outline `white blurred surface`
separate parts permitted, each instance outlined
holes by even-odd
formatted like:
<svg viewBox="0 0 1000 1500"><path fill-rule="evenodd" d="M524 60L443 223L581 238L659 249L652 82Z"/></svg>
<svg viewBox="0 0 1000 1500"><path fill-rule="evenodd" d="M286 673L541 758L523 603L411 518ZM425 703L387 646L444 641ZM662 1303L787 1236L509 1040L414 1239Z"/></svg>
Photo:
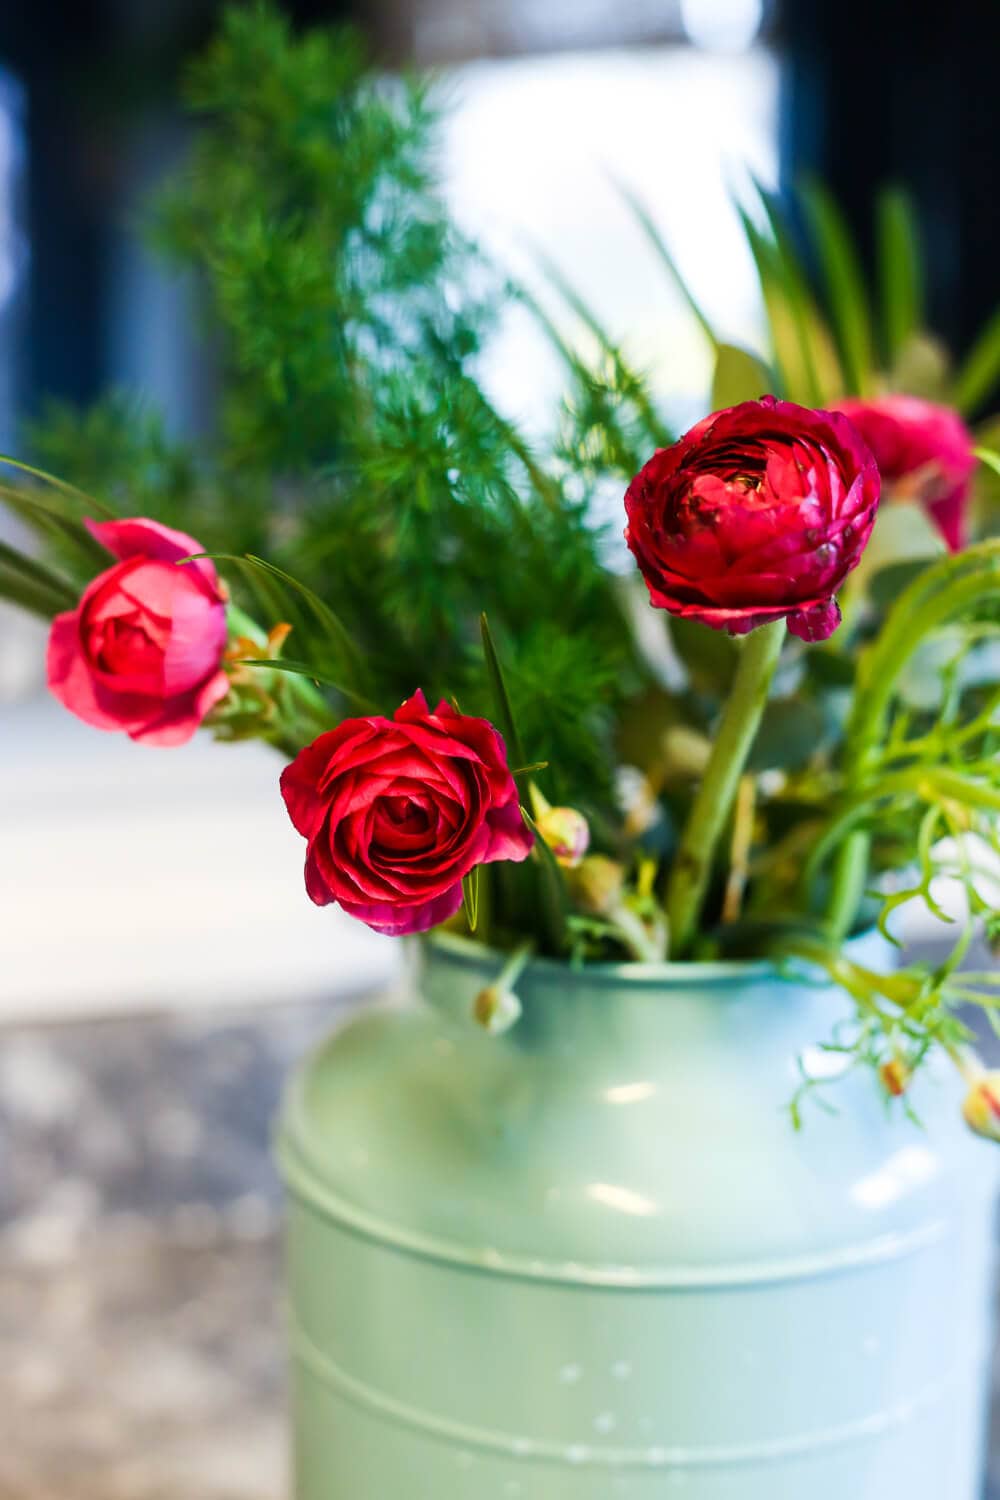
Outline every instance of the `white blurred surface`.
<svg viewBox="0 0 1000 1500"><path fill-rule="evenodd" d="M395 970L398 948L333 908L316 909L305 895L302 874L304 844L289 823L277 788L281 757L259 744L223 746L204 736L177 750L155 750L88 728L45 697L0 707L0 1020L216 1005L264 1003L332 995L381 982Z"/></svg>
<svg viewBox="0 0 1000 1500"><path fill-rule="evenodd" d="M643 199L666 238L683 275L723 338L760 348L762 317L756 273L731 199L734 188L745 191L750 173L772 188L777 178L778 64L765 47L726 57L679 45L471 63L448 72L448 97L455 107L445 121L443 167L449 201L459 223L541 300L565 331L581 330L539 271L537 250L555 263L637 365L649 372L672 420L683 427L703 415L711 378L710 348L610 178L626 183ZM537 435L549 429L566 384L565 371L532 316L524 310L509 316L485 366L496 401Z"/></svg>

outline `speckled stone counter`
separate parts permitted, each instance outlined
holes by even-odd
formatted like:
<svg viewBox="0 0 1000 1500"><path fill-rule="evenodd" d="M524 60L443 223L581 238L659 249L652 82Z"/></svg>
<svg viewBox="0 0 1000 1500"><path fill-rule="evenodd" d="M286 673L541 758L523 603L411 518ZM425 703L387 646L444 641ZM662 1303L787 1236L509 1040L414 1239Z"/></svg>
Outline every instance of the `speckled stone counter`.
<svg viewBox="0 0 1000 1500"><path fill-rule="evenodd" d="M202 1247L123 1235L105 1237L67 1265L0 1265L0 1495L9 1500L285 1500L286 1495L284 1365L278 1296L280 1260L277 1239L225 1241Z"/></svg>
<svg viewBox="0 0 1000 1500"><path fill-rule="evenodd" d="M349 1001L213 1016L108 1020L61 1026L11 1027L0 1034L0 1498L16 1500L287 1500L285 1449L285 1365L281 1303L280 1190L270 1159L270 1136L284 1078L297 1057L351 1005Z"/></svg>
<svg viewBox="0 0 1000 1500"><path fill-rule="evenodd" d="M148 1018L0 1030L0 1500L289 1500L285 1447L285 1373L280 1261L280 1190L268 1155L271 1127L284 1077L297 1057L349 1007L349 1002L180 1019ZM994 1394L995 1463L984 1500L1000 1500L1000 1384Z"/></svg>

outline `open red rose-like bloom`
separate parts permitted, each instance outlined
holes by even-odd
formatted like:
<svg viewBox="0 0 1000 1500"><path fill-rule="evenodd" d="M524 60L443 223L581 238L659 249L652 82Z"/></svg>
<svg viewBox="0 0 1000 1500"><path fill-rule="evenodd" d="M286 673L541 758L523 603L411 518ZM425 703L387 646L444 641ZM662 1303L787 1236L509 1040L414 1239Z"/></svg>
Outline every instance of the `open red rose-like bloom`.
<svg viewBox="0 0 1000 1500"><path fill-rule="evenodd" d="M870 448L891 498L918 500L931 517L950 551L960 551L967 541L967 514L972 472L976 465L973 436L955 410L905 394L891 394L871 400L852 398L838 402L838 409L850 419Z"/></svg>
<svg viewBox="0 0 1000 1500"><path fill-rule="evenodd" d="M281 775L281 790L293 825L308 841L305 872L307 893L319 906L333 902L381 933L404 934L426 931L457 913L462 901L462 880L478 865L499 860L523 861L532 849L533 837L525 825L502 737L488 720L459 714L444 701L432 712L419 689L390 719L378 716L346 720L302 750Z"/></svg>
<svg viewBox="0 0 1000 1500"><path fill-rule="evenodd" d="M100 729L124 731L131 739L158 746L178 745L189 740L211 708L227 694L229 683L221 664L227 637L226 608L214 565L205 558L180 567L178 561L202 550L193 538L143 517L120 521L86 522L89 530L120 561L91 582L75 610L57 616L50 631L47 659L49 689L75 715Z"/></svg>
<svg viewBox="0 0 1000 1500"><path fill-rule="evenodd" d="M657 451L632 482L624 500L629 523L625 534L655 606L736 635L785 617L790 632L809 642L826 639L838 626L841 616L833 595L858 562L871 533L879 500L879 474L869 449L847 419L840 414L811 410L767 396L707 416L670 448Z"/></svg>

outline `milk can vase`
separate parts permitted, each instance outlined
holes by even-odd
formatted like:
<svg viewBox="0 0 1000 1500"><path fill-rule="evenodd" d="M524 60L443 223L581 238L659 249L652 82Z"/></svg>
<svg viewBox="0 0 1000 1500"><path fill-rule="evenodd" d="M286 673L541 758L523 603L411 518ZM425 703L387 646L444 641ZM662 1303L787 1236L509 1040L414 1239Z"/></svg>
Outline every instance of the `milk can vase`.
<svg viewBox="0 0 1000 1500"><path fill-rule="evenodd" d="M921 1127L886 1107L863 1069L829 1081L823 1095L836 1114L806 1101L798 1134L786 1108L803 1074L831 1074L839 1060L819 1047L850 1009L837 989L783 976L766 963L573 967L534 961L516 983L524 1014L506 1035L488 1035L471 1019L475 995L498 974L499 957L458 938L436 937L420 946L412 999L361 1014L314 1054L289 1090L279 1148L290 1197L289 1264L294 1365L295 1500L979 1500L981 1478L994 1180L992 1149L964 1133L952 1070L928 1071L912 1097ZM880 964L879 938L854 945L859 958Z"/></svg>

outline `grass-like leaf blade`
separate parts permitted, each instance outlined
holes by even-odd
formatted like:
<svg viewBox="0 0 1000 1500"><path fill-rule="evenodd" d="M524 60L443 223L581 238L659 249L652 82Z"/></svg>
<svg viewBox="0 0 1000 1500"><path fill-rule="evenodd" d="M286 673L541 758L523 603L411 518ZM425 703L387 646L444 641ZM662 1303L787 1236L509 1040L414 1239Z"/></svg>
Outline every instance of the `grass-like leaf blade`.
<svg viewBox="0 0 1000 1500"><path fill-rule="evenodd" d="M279 582L303 599L309 606L314 617L335 643L338 657L354 677L359 677L362 661L358 647L338 617L311 589L280 568L253 554L199 553L181 562L191 561L203 557L218 562L234 563L245 570L250 569ZM279 595L276 602L282 614L296 613L288 608L289 601ZM289 623L299 630L301 640L306 641L308 632L302 630L302 624L293 619Z"/></svg>
<svg viewBox="0 0 1000 1500"><path fill-rule="evenodd" d="M64 596L38 581L0 565L0 598L5 600L46 620L51 620L67 607Z"/></svg>
<svg viewBox="0 0 1000 1500"><path fill-rule="evenodd" d="M6 465L34 478L70 497L86 508L99 513L106 518L113 519L116 514L109 506L75 486L39 468L5 454L0 454L0 464Z"/></svg>
<svg viewBox="0 0 1000 1500"><path fill-rule="evenodd" d="M998 307L973 345L956 375L953 393L953 404L964 414L974 413L990 395L1000 381L1000 307Z"/></svg>
<svg viewBox="0 0 1000 1500"><path fill-rule="evenodd" d="M288 673L306 678L317 684L321 684L332 689L346 699L354 703L365 715L378 713L376 706L347 686L320 671L308 663L284 658L262 658L240 657L241 665L259 667Z"/></svg>
<svg viewBox="0 0 1000 1500"><path fill-rule="evenodd" d="M569 897L564 874L552 850L541 835L536 823L523 804L521 810L524 820L535 836L533 859L538 871L543 914L550 941L556 953L565 951L569 942L569 920L570 912Z"/></svg>
<svg viewBox="0 0 1000 1500"><path fill-rule="evenodd" d="M829 301L831 317L846 378L852 393L864 395L869 392L874 364L871 311L859 256L844 219L833 197L821 183L811 179L801 186L799 193L812 233Z"/></svg>
<svg viewBox="0 0 1000 1500"><path fill-rule="evenodd" d="M7 573L20 576L48 590L56 597L62 597L61 609L71 609L77 602L78 592L69 581L41 562L22 553L17 549L0 540L0 564Z"/></svg>
<svg viewBox="0 0 1000 1500"><path fill-rule="evenodd" d="M713 349L719 348L720 340L711 323L681 272L667 244L644 202L635 191L616 176L612 175L611 181L616 190L629 207L660 260L667 270L674 284L702 329Z"/></svg>
<svg viewBox="0 0 1000 1500"><path fill-rule="evenodd" d="M39 537L48 542L69 543L86 568L86 578L111 565L111 555L91 534L78 518L47 499L43 501L36 493L0 484L0 499L12 513L20 517Z"/></svg>
<svg viewBox="0 0 1000 1500"><path fill-rule="evenodd" d="M806 405L819 406L833 393L825 389L820 370L825 345L829 364L829 351L832 341L815 306L807 278L781 210L774 197L755 178L754 185L767 219L773 241L774 256L769 265L763 267L759 258L760 248L749 234L750 220L744 215L743 222L762 282L766 273L778 280L799 347L802 387L800 394ZM769 301L774 298L776 289L772 288Z"/></svg>
<svg viewBox="0 0 1000 1500"><path fill-rule="evenodd" d="M920 251L919 231L911 198L899 188L882 191L877 201L876 216L879 292L882 316L882 336L889 365L893 363L910 338L918 331L922 323L924 275Z"/></svg>
<svg viewBox="0 0 1000 1500"><path fill-rule="evenodd" d="M495 709L507 747L509 764L524 765L528 763L516 724L508 692L487 616L484 612L480 617L480 624L485 663Z"/></svg>

